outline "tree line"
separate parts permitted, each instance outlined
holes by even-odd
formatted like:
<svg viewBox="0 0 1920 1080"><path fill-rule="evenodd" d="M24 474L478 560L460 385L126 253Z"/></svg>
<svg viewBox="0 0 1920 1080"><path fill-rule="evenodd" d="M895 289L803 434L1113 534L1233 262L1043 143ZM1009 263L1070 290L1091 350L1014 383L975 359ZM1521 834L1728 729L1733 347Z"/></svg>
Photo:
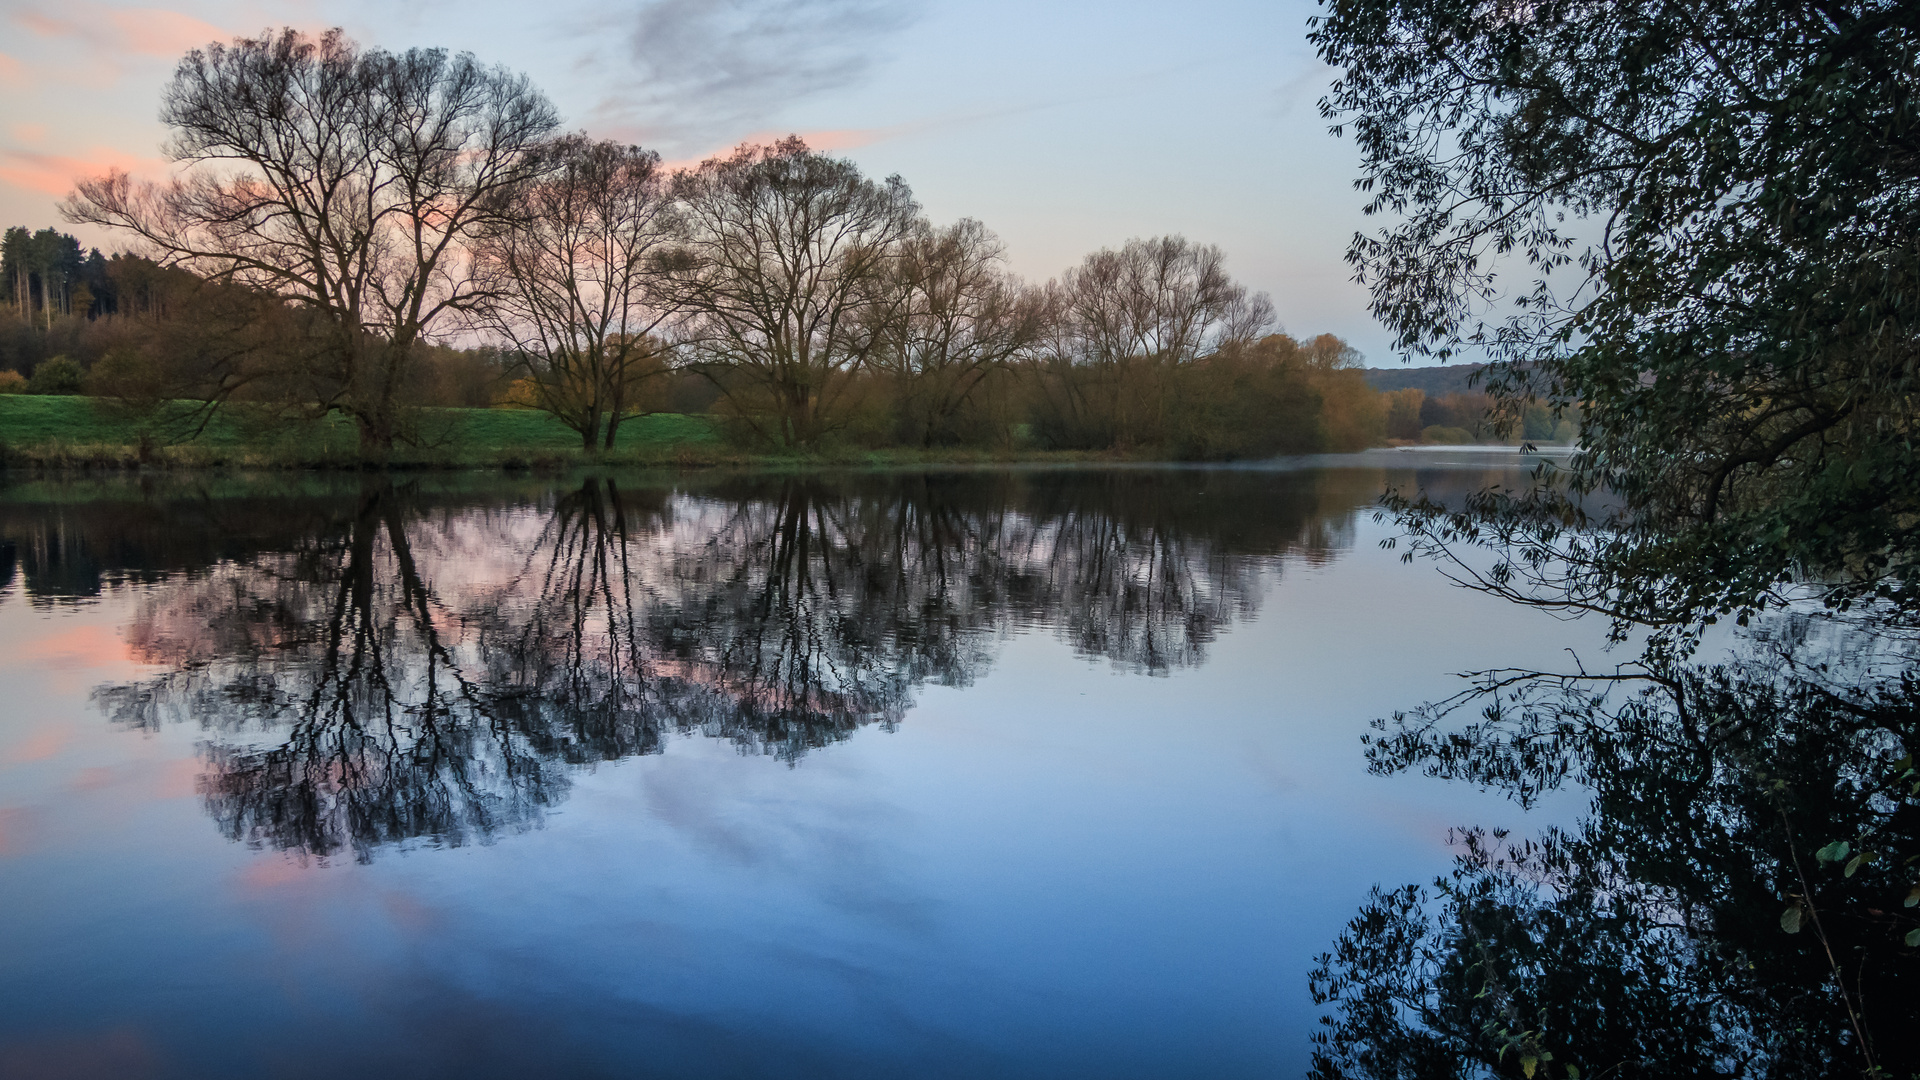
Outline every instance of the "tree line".
<svg viewBox="0 0 1920 1080"><path fill-rule="evenodd" d="M1096 251L1052 282L1029 284L1008 270L1003 243L978 220L933 224L899 176L877 179L794 138L740 148L674 172L653 151L564 131L552 104L523 75L438 49L364 50L335 30L316 36L288 30L189 52L164 93L161 111L179 178L148 184L119 171L80 181L62 208L69 220L108 227L134 238L146 257L103 260L119 334L98 334L88 385L126 400L268 403L291 414L348 416L371 457L413 438L416 406L506 399L548 412L579 433L587 452L614 447L622 420L654 411L710 408L733 439L763 447L1020 445L1217 458L1365 448L1388 437L1389 402L1365 384L1357 352L1330 334L1302 341L1277 332L1271 301L1232 279L1220 248L1169 235ZM139 308L121 301L136 270L169 300Z"/></svg>

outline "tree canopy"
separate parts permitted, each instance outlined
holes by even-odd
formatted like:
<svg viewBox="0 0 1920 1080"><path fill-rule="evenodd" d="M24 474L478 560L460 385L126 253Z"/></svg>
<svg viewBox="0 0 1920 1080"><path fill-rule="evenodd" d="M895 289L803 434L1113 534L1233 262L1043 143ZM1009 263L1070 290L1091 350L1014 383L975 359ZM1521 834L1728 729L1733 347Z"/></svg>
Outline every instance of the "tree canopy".
<svg viewBox="0 0 1920 1080"><path fill-rule="evenodd" d="M1915 449L1916 363L1920 356L1920 7L1897 0L1646 0L1600 5L1555 0L1518 6L1501 0L1331 0L1310 34L1323 59L1341 72L1321 110L1359 144L1368 211L1391 219L1379 232L1355 236L1348 255L1403 350L1445 356L1482 348L1493 356L1487 387L1512 408L1531 399L1584 412L1584 448L1566 489L1485 497L1468 518L1431 512L1420 527L1427 539L1496 538L1516 557L1488 582L1523 597L1605 610L1627 621L1674 626L1760 609L1789 581L1817 582L1836 605L1869 597L1920 608L1920 460ZM1579 497L1605 488L1616 501L1601 530L1573 540L1564 526L1591 521Z"/></svg>
<svg viewBox="0 0 1920 1080"><path fill-rule="evenodd" d="M128 230L172 264L273 292L314 312L315 343L306 372L317 407L353 416L366 449L378 453L392 445L401 419L400 392L416 348L445 314L470 309L476 294L462 261L466 244L510 209L514 193L542 171L544 142L559 125L551 104L525 77L438 49L364 50L336 30L314 37L292 30L191 51L180 63L164 97L161 118L172 134L167 153L188 170L169 184L138 183L121 170L81 182L63 208L70 219Z"/></svg>

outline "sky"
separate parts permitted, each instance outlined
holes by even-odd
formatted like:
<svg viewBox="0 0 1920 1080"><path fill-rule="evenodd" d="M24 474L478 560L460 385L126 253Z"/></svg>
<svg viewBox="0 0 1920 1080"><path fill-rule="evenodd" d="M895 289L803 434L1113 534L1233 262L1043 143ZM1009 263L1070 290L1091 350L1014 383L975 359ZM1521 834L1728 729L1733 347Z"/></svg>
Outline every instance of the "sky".
<svg viewBox="0 0 1920 1080"><path fill-rule="evenodd" d="M1238 279L1271 295L1284 330L1297 336L1334 332L1362 351L1370 367L1399 364L1343 257L1353 231L1373 228L1352 185L1359 159L1350 141L1331 136L1315 105L1333 76L1305 39L1315 0L1199 0L1160 4L1052 0L544 0L538 3L498 0L193 0L158 9L100 0L0 0L0 223L61 227L108 251L128 243L102 230L61 225L56 207L75 177L115 166L155 178L166 174L157 99L182 52L199 44L284 25L316 30L337 25L362 44L391 48L442 46L525 72L554 100L570 128L655 148L670 162L692 163L741 142L799 133L815 147L852 158L871 174L903 176L934 222L979 218L1004 240L1013 270L1036 282L1055 276L1093 250L1170 232L1222 247Z"/></svg>

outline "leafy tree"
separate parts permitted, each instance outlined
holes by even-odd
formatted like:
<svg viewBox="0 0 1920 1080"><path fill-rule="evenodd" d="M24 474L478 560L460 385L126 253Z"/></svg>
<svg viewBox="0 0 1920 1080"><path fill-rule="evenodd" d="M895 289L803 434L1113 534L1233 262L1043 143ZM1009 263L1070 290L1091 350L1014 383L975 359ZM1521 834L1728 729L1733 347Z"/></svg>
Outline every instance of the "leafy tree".
<svg viewBox="0 0 1920 1080"><path fill-rule="evenodd" d="M1389 438L1408 440L1416 440L1420 437L1422 410L1426 395L1422 389L1414 387L1385 391L1387 415L1386 422L1386 433Z"/></svg>
<svg viewBox="0 0 1920 1080"><path fill-rule="evenodd" d="M0 276L6 280L10 297L23 321L32 322L37 308L43 329L50 328L56 316L68 314L71 306L71 286L82 279L89 263L76 238L48 227L32 233L22 227L11 227L0 242ZM100 258L96 250L92 258Z"/></svg>
<svg viewBox="0 0 1920 1080"><path fill-rule="evenodd" d="M28 318L31 310L30 278L30 262L31 232L22 226L8 227L0 241L0 278L4 278L9 300L22 320Z"/></svg>
<svg viewBox="0 0 1920 1080"><path fill-rule="evenodd" d="M1639 0L1601 5L1552 0L1517 7L1502 0L1336 0L1315 20L1311 38L1339 75L1321 110L1358 141L1370 211L1393 219L1378 233L1356 236L1348 254L1402 348L1439 356L1481 348L1496 358L1485 385L1510 407L1534 398L1557 411L1583 410L1583 452L1570 467L1570 486L1485 496L1464 516L1419 507L1409 521L1424 541L1493 540L1510 557L1485 583L1518 598L1610 613L1622 622L1683 628L1767 606L1787 581L1814 582L1836 606L1868 597L1920 609L1920 451L1915 448L1920 317L1920 7L1902 0ZM1593 518L1591 492L1613 493L1598 532L1568 532Z"/></svg>
<svg viewBox="0 0 1920 1080"><path fill-rule="evenodd" d="M1167 446L1172 454L1184 459L1199 460L1314 453L1326 449L1325 403L1304 364L1298 344L1284 335L1271 335L1251 345L1235 345L1198 360L1173 381Z"/></svg>

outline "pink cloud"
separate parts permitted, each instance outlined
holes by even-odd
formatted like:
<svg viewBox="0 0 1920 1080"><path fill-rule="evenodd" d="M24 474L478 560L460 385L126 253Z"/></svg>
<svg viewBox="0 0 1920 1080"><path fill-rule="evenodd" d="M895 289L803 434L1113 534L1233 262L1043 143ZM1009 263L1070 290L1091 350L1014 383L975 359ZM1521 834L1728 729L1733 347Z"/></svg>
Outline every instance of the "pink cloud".
<svg viewBox="0 0 1920 1080"><path fill-rule="evenodd" d="M243 893L254 894L274 890L300 881L307 875L307 866L287 855L269 855L258 858L235 875Z"/></svg>
<svg viewBox="0 0 1920 1080"><path fill-rule="evenodd" d="M33 811L23 807L0 808L0 858L24 854L28 849L28 834Z"/></svg>
<svg viewBox="0 0 1920 1080"><path fill-rule="evenodd" d="M58 15L42 11L16 11L13 20L38 36L75 38L95 48L126 54L173 57L195 47L231 37L226 31L195 17L165 9L145 8L102 10L98 4L61 4Z"/></svg>
<svg viewBox="0 0 1920 1080"><path fill-rule="evenodd" d="M0 1046L0 1076L57 1076L85 1080L150 1076L161 1072L162 1057L154 1045L142 1032L129 1028L96 1031L38 1032Z"/></svg>
<svg viewBox="0 0 1920 1080"><path fill-rule="evenodd" d="M191 797L199 793L200 762L194 758L181 758L172 760L157 768L150 768L145 771L151 782L150 796L157 800Z"/></svg>
<svg viewBox="0 0 1920 1080"><path fill-rule="evenodd" d="M663 162L662 168L673 170L697 167L703 160L728 153L736 146L743 144L770 144L795 134L815 151L830 152L853 149L921 130L927 124L905 124L885 127L836 129L825 129L797 132L766 130L752 133L722 147L718 147L697 157L679 161Z"/></svg>
<svg viewBox="0 0 1920 1080"><path fill-rule="evenodd" d="M77 791L92 791L99 790L115 785L119 780L119 771L112 767L99 766L83 769L74 774L69 783L70 788Z"/></svg>
<svg viewBox="0 0 1920 1080"><path fill-rule="evenodd" d="M70 732L66 726L57 724L43 727L0 757L0 763L19 764L47 760L57 755L69 740Z"/></svg>
<svg viewBox="0 0 1920 1080"><path fill-rule="evenodd" d="M0 85L13 86L22 86L26 84L25 67L20 61L11 56L0 52Z"/></svg>
<svg viewBox="0 0 1920 1080"><path fill-rule="evenodd" d="M395 890L387 890L380 894L381 903L397 928L407 931L418 933L431 929L440 922L439 913L411 894Z"/></svg>
<svg viewBox="0 0 1920 1080"><path fill-rule="evenodd" d="M129 9L110 13L108 18L127 44L129 51L147 55L176 57L191 49L230 39L233 35L212 24L185 14L163 9Z"/></svg>
<svg viewBox="0 0 1920 1080"><path fill-rule="evenodd" d="M102 174L112 168L123 169L136 175L156 176L164 173L167 163L161 159L136 156L110 147L94 147L83 158L48 154L12 148L0 149L0 181L33 191L59 196L65 196L80 178Z"/></svg>

